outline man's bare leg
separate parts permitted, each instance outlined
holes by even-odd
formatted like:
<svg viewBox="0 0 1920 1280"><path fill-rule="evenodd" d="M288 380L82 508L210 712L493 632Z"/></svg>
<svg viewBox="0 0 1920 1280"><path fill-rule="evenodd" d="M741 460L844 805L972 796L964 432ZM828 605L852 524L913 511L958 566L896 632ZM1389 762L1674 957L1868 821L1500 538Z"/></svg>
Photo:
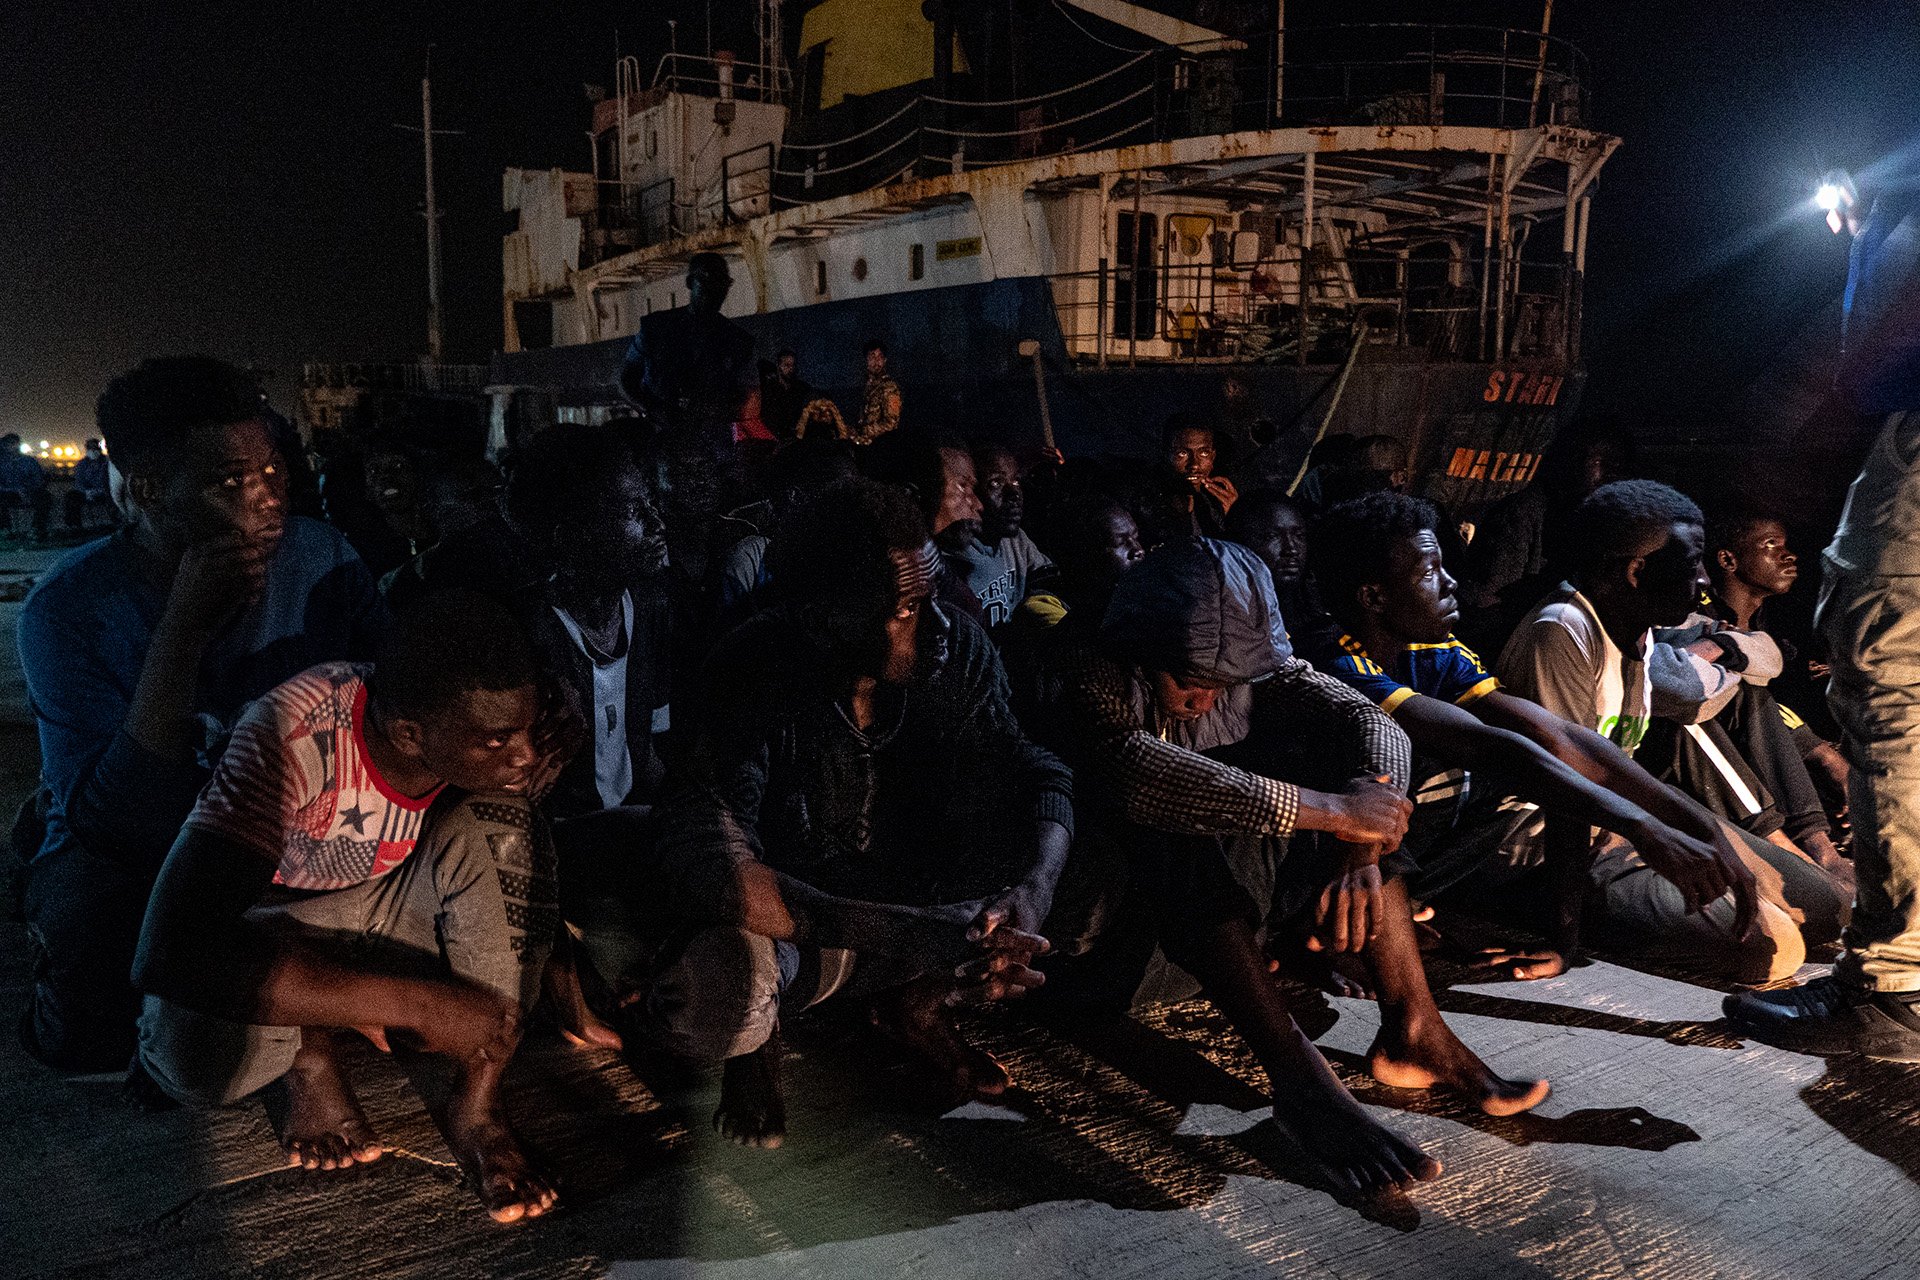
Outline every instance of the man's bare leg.
<svg viewBox="0 0 1920 1280"><path fill-rule="evenodd" d="M323 1028L303 1028L301 1044L284 1079L288 1092L289 1110L281 1140L290 1164L310 1169L341 1169L379 1159L384 1152L337 1061L335 1031Z"/></svg>
<svg viewBox="0 0 1920 1280"><path fill-rule="evenodd" d="M1385 1085L1409 1089L1445 1088L1464 1097L1488 1115L1504 1116L1528 1110L1543 1102L1551 1090L1547 1080L1517 1081L1496 1076L1446 1025L1433 999L1418 948L1404 883L1396 877L1385 884L1386 906L1374 940L1366 953L1375 973L1382 1027L1367 1055L1371 1074Z"/></svg>
<svg viewBox="0 0 1920 1280"><path fill-rule="evenodd" d="M967 1043L953 1022L949 1003L956 991L955 983L948 978L921 978L881 994L873 1003L873 1023L930 1061L960 1095L979 1098L1000 1097L1012 1082L1006 1070L992 1055Z"/></svg>
<svg viewBox="0 0 1920 1280"><path fill-rule="evenodd" d="M623 1046L621 1035L594 1012L586 998L570 938L562 928L542 973L542 993L564 1039L576 1048L601 1048L619 1051Z"/></svg>
<svg viewBox="0 0 1920 1280"><path fill-rule="evenodd" d="M447 1140L460 1165L475 1182L485 1207L496 1222L509 1223L543 1214L554 1205L558 1195L548 1181L533 1168L506 1121L499 1094L506 1062L483 1059L460 1064L444 1121Z"/></svg>
<svg viewBox="0 0 1920 1280"><path fill-rule="evenodd" d="M1326 1180L1342 1193L1360 1194L1437 1178L1443 1167L1408 1140L1376 1122L1349 1093L1324 1058L1293 1021L1244 920L1221 923L1197 948L1198 954L1179 960L1202 982L1207 994L1245 1039L1268 1074L1274 1101L1274 1122L1295 1141Z"/></svg>
<svg viewBox="0 0 1920 1280"><path fill-rule="evenodd" d="M781 1146L787 1129L781 1074L781 1037L777 1026L758 1050L725 1060L720 1101L713 1118L714 1128L729 1140L743 1146L773 1149Z"/></svg>

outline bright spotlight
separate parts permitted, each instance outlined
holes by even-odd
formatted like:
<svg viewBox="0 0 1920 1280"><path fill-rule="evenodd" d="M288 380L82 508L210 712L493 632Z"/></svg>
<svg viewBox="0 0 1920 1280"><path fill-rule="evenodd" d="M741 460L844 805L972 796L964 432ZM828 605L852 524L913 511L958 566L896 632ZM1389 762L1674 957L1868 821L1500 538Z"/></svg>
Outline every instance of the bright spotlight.
<svg viewBox="0 0 1920 1280"><path fill-rule="evenodd" d="M1826 222L1832 232L1838 234L1848 229L1852 220L1850 216L1858 200L1858 192L1850 176L1845 171L1834 170L1823 177L1813 196L1813 205L1824 213Z"/></svg>
<svg viewBox="0 0 1920 1280"><path fill-rule="evenodd" d="M1839 209L1844 199L1845 194L1842 188L1832 183L1823 183L1815 193L1814 200L1816 206L1824 212L1833 212Z"/></svg>

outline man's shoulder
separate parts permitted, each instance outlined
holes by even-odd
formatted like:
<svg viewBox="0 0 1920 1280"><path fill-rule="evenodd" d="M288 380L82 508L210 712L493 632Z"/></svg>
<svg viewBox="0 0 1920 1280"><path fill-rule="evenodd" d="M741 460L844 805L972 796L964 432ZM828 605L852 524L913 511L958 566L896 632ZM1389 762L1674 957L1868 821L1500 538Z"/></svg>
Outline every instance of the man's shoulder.
<svg viewBox="0 0 1920 1280"><path fill-rule="evenodd" d="M296 515L288 518L283 545L291 548L294 554L304 561L331 566L346 562L359 563L359 558L344 536L329 523L309 517Z"/></svg>
<svg viewBox="0 0 1920 1280"><path fill-rule="evenodd" d="M282 713L290 711L301 712L327 702L349 704L357 699L372 669L370 665L350 662L327 662L309 668L283 682L262 696L258 701Z"/></svg>
<svg viewBox="0 0 1920 1280"><path fill-rule="evenodd" d="M38 580L23 605L28 616L64 614L78 610L95 615L112 597L129 593L133 585L132 565L125 531L82 544L63 555Z"/></svg>

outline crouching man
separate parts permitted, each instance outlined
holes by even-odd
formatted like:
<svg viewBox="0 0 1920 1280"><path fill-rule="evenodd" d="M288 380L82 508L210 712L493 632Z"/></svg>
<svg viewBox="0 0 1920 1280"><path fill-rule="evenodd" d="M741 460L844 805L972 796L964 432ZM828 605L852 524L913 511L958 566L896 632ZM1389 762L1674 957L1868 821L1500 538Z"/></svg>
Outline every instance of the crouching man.
<svg viewBox="0 0 1920 1280"><path fill-rule="evenodd" d="M1041 935L1071 840L1072 806L1068 770L1024 737L1009 710L1001 666L981 627L934 604L935 551L907 493L865 479L837 483L788 522L775 542L772 586L781 603L735 630L708 659L685 777L663 809L657 854L680 907L678 940L658 949L646 986L645 1010L653 1035L686 1058L727 1061L717 1127L740 1143L776 1146L784 1133L774 1022L829 996L870 1001L876 1023L930 1060L957 1095L997 1095L1010 1083L997 1061L963 1041L949 1014L957 1000L1006 998L1041 982L1027 963L1048 948Z"/></svg>
<svg viewBox="0 0 1920 1280"><path fill-rule="evenodd" d="M500 606L456 590L426 599L400 621L370 668L339 663L315 667L269 692L247 712L163 866L146 918L133 976L145 995L138 1063L159 1087L183 1103L224 1106L284 1077L291 1107L282 1140L291 1163L330 1169L377 1159L382 1150L336 1058L336 1037L346 1030L448 1059L454 1083L441 1123L450 1145L496 1220L508 1222L546 1212L556 1194L524 1157L502 1114L500 1084L558 920L550 846L522 794L553 766L537 756L535 666L519 630Z"/></svg>

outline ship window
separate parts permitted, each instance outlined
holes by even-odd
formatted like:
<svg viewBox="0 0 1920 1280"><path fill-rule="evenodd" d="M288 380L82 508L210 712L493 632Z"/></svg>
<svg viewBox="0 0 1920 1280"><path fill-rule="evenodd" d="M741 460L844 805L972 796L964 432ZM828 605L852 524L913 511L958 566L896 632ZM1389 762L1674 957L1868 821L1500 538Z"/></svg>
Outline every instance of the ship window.
<svg viewBox="0 0 1920 1280"><path fill-rule="evenodd" d="M909 279L917 281L923 278L925 273L925 257L923 244L915 243L910 246L909 259Z"/></svg>
<svg viewBox="0 0 1920 1280"><path fill-rule="evenodd" d="M658 153L658 136L657 131L650 130L648 134L647 151L647 155L649 159L656 157Z"/></svg>
<svg viewBox="0 0 1920 1280"><path fill-rule="evenodd" d="M869 272L867 260L863 256L855 259L852 265L852 276L857 281L865 281Z"/></svg>
<svg viewBox="0 0 1920 1280"><path fill-rule="evenodd" d="M827 292L827 266L824 260L816 262L816 295L825 296Z"/></svg>

